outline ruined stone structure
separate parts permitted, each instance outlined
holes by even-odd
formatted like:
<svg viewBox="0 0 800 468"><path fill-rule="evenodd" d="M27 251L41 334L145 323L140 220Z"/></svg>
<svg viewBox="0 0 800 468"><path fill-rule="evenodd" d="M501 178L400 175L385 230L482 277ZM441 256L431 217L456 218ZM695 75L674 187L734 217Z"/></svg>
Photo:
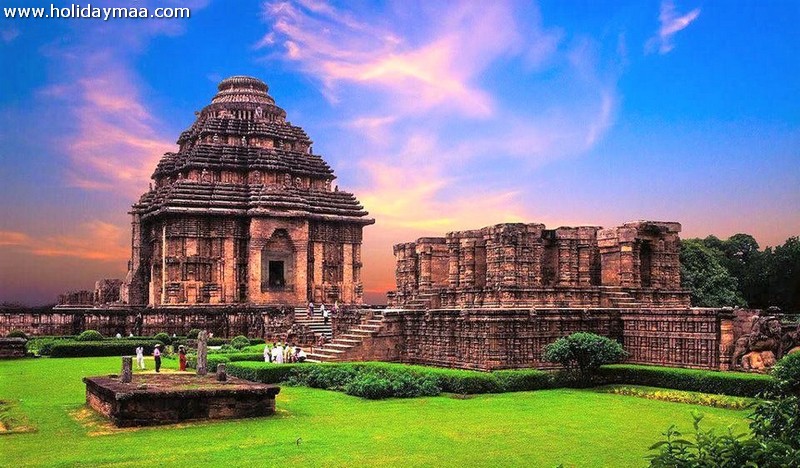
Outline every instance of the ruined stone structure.
<svg viewBox="0 0 800 468"><path fill-rule="evenodd" d="M154 171L151 187L132 208L132 255L122 292L122 302L130 305L175 306L235 304L303 304L311 300L318 302L360 303L362 299L361 264L362 228L374 222L352 194L331 187L336 176L326 162L312 151L312 142L304 131L286 120L286 112L275 104L266 84L256 78L235 76L222 81L212 102L198 113L194 124L178 137L179 152L165 154Z"/></svg>
<svg viewBox="0 0 800 468"><path fill-rule="evenodd" d="M409 308L494 307L529 306L544 307L689 307L689 293L680 288L679 237L681 227L678 223L639 221L608 229L592 226L558 228L550 230L541 224L502 224L477 230L452 232L443 237L428 237L395 246L397 291L389 294L392 305Z"/></svg>
<svg viewBox="0 0 800 468"><path fill-rule="evenodd" d="M316 352L320 360L384 360L485 370L526 367L553 367L540 359L545 346L559 338L580 331L589 331L619 340L629 354L628 362L709 369L729 369L735 338L734 315L727 310L690 308L689 292L680 288L680 223L639 221L608 229L592 226L547 229L541 224L502 224L477 230L448 233L445 237L428 237L395 246L397 291L388 294L394 308L379 316L345 317L349 331L334 323L334 330L341 337ZM358 338L362 346L350 345Z"/></svg>

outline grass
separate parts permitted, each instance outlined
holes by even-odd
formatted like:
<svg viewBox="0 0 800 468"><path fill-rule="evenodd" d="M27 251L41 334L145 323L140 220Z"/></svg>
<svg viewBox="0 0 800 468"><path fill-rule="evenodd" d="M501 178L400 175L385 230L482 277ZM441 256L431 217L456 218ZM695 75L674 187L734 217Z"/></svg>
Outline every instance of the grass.
<svg viewBox="0 0 800 468"><path fill-rule="evenodd" d="M120 372L120 358L45 358L0 361L0 400L13 401L37 432L0 435L0 466L148 466L212 464L230 466L277 465L293 466L556 466L646 466L647 449L670 424L677 423L682 430L691 428L691 410L704 412L708 427L745 429L745 412L658 401L592 391L566 389L486 395L465 399L441 397L368 401L336 392L299 387L283 386L277 402L278 413L273 417L122 430L113 429L84 406L84 387L80 377ZM167 367L176 366L176 361L164 360Z"/></svg>

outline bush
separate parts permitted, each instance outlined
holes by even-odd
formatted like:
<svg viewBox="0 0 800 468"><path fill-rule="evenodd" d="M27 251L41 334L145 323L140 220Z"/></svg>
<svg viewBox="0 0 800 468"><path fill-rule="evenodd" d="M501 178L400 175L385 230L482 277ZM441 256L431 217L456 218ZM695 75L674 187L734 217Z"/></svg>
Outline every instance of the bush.
<svg viewBox="0 0 800 468"><path fill-rule="evenodd" d="M310 367L306 364L279 364L248 362L236 362L227 366L227 374L240 378L252 381L270 384L274 384L287 381L294 370L303 367Z"/></svg>
<svg viewBox="0 0 800 468"><path fill-rule="evenodd" d="M259 338L251 338L253 339L249 339L249 345L261 345L266 343L267 342L263 339Z"/></svg>
<svg viewBox="0 0 800 468"><path fill-rule="evenodd" d="M240 350L245 347L250 345L250 341L246 336L240 335L235 337L231 340L231 341L230 345L238 350Z"/></svg>
<svg viewBox="0 0 800 468"><path fill-rule="evenodd" d="M785 356L777 362L771 372L776 381L780 391L786 394L796 394L800 395L800 352L796 352Z"/></svg>
<svg viewBox="0 0 800 468"><path fill-rule="evenodd" d="M67 341L63 341L53 344L50 350L50 354L52 358L69 357L88 357L134 355L135 349L139 346L143 346L146 354L152 353L155 344L160 344L156 341L114 340L111 341L77 342Z"/></svg>
<svg viewBox="0 0 800 468"><path fill-rule="evenodd" d="M101 341L105 338L98 331L92 330L86 330L76 337L76 341L82 342L91 341Z"/></svg>
<svg viewBox="0 0 800 468"><path fill-rule="evenodd" d="M208 346L221 346L228 343L230 341L229 340L222 338L215 337L213 338L208 338L207 343Z"/></svg>
<svg viewBox="0 0 800 468"><path fill-rule="evenodd" d="M497 380L500 388L502 392L530 391L537 390L555 388L556 383L551 374L543 371L532 369L524 369L522 370L500 370L492 373Z"/></svg>
<svg viewBox="0 0 800 468"><path fill-rule="evenodd" d="M190 339L197 339L199 334L201 330L197 329L198 328L194 328L188 331L187 338Z"/></svg>
<svg viewBox="0 0 800 468"><path fill-rule="evenodd" d="M548 373L536 370L517 370L499 371L492 373L389 363L369 362L365 363L352 363L306 364L296 365L291 373L284 376L290 384L343 391L349 394L367 398L408 397L428 395L436 395L443 391L451 393L471 394L513 391L535 390L555 387L555 382ZM264 381L257 377L260 369L271 369L277 365L268 363L252 364L248 363L245 370L239 371L239 365L234 365L238 372L254 377L258 381Z"/></svg>
<svg viewBox="0 0 800 468"><path fill-rule="evenodd" d="M577 371L579 379L586 381L601 365L618 362L627 356L620 343L609 338L591 333L579 332L559 339L545 347L542 358L546 361L560 364L570 371Z"/></svg>
<svg viewBox="0 0 800 468"><path fill-rule="evenodd" d="M374 373L365 373L357 376L351 380L346 384L344 389L345 393L355 396L371 399L379 399L388 398L394 396L393 391L392 383L386 378Z"/></svg>
<svg viewBox="0 0 800 468"><path fill-rule="evenodd" d="M700 429L702 415L694 414L694 443L688 440L672 426L664 433L665 439L651 446L649 450L659 450L658 454L651 456L651 467L690 467L701 466L708 467L727 466L734 467L745 466L782 467L797 466L800 459L800 399L795 396L780 396L774 400L764 400L755 404L750 426L751 434L734 434L729 427L727 434L717 435L713 431L704 431Z"/></svg>
<svg viewBox="0 0 800 468"><path fill-rule="evenodd" d="M22 339L28 340L28 338L27 334L23 332L24 331L17 329L15 329L10 331L7 335L8 338L24 338Z"/></svg>
<svg viewBox="0 0 800 468"><path fill-rule="evenodd" d="M163 332L157 334L152 338L160 342L164 345L170 345L172 341L170 337L167 333Z"/></svg>
<svg viewBox="0 0 800 468"><path fill-rule="evenodd" d="M713 371L638 365L626 365L609 365L601 367L598 372L598 377L603 383L637 385L737 396L750 397L755 397L765 392L773 392L777 389L776 380L769 376L758 374Z"/></svg>

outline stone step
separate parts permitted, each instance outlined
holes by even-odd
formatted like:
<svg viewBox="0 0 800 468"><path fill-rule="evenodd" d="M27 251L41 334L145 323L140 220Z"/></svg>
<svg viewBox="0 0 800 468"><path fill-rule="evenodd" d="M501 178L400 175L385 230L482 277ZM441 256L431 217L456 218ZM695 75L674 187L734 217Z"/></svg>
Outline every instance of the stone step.
<svg viewBox="0 0 800 468"><path fill-rule="evenodd" d="M328 349L336 350L340 350L343 352L347 350L352 349L356 346L348 344L343 344L332 342L334 343L328 343L323 346L323 348Z"/></svg>

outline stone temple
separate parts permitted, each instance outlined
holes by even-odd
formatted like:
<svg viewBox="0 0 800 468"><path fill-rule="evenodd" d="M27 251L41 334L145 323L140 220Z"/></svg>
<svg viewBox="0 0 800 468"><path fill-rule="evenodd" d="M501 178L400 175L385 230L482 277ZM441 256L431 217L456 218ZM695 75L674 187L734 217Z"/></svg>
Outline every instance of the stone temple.
<svg viewBox="0 0 800 468"><path fill-rule="evenodd" d="M123 304L153 306L303 304L309 301L350 304L362 303L361 258L362 228L374 222L352 194L338 190L332 168L318 155L312 153L312 142L303 129L286 121L286 112L275 104L265 83L252 77L236 76L223 80L210 104L197 113L197 119L178 139L178 152L164 154L154 171L150 190L132 207L132 255L121 293Z"/></svg>
<svg viewBox="0 0 800 468"><path fill-rule="evenodd" d="M165 154L155 169L151 187L132 208L132 254L125 280L98 280L94 290L63 294L54 310L34 311L0 309L0 336L16 328L33 335L75 335L89 328L107 335L185 334L194 327L227 337L242 335L312 345L325 333L333 339L309 354L309 361L377 360L473 369L546 368L554 364L542 361L542 349L560 337L582 330L617 339L629 354L626 362L707 369L760 369L800 344L798 325L781 323L780 314L755 310L696 308L690 305L690 292L680 287L680 223L641 220L610 228L591 226L549 228L537 223L512 223L450 233L395 245L396 290L388 293L389 308L362 306L361 249L363 227L375 223L352 194L338 190L332 168L313 150L307 133L286 121L286 112L276 105L264 81L236 75L221 82L210 104L197 113L197 119L178 139L178 152ZM328 323L305 315L308 302L340 305Z"/></svg>

